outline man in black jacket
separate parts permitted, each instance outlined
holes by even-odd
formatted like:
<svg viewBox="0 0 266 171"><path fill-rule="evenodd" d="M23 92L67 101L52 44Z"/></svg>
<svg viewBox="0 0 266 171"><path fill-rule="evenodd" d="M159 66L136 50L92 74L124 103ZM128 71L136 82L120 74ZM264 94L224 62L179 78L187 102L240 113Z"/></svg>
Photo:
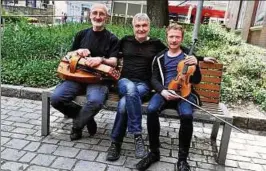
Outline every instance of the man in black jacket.
<svg viewBox="0 0 266 171"><path fill-rule="evenodd" d="M99 112L108 96L108 83L87 84L69 80L65 80L57 86L51 98L51 103L53 107L61 112L65 115L73 119L73 124L72 131L70 137L71 140L77 140L82 138L82 129L86 126L90 135L92 136L96 133L97 129L97 125L93 117ZM112 66L117 66L117 59L119 48L119 41L117 37L105 28L105 22L107 18L108 14L107 15L108 9L104 4L94 4L91 9L90 18L92 23L92 27L79 31L76 35L70 51L82 57L86 57L85 65L89 67L93 67L102 64L106 64ZM87 101L83 107L80 106L72 102L75 97L82 94L86 94Z"/></svg>
<svg viewBox="0 0 266 171"><path fill-rule="evenodd" d="M147 126L149 138L149 145L150 151L148 155L144 158L136 165L137 169L141 170L145 170L153 163L160 160L160 153L159 149L160 145L159 139L160 131L159 114L162 109L166 107L174 107L180 116L179 144L178 162L177 165L179 171L189 171L190 169L187 160L190 145L193 131L193 106L187 102L179 98L175 91L168 89L168 85L172 79L176 78L177 74L177 65L181 60L185 60L185 64L190 66L194 65L196 69L194 73L190 78L190 82L194 84L198 84L201 80L201 75L200 71L196 57L187 55L180 46L183 40L184 31L181 25L173 24L166 29L167 41L169 49L164 51L157 55L153 62L153 66L152 77L151 82L153 87L157 93L152 97L147 108ZM199 98L192 89L192 93L186 98L191 102L199 104Z"/></svg>
<svg viewBox="0 0 266 171"><path fill-rule="evenodd" d="M127 129L130 134L134 135L135 149L135 158L141 158L145 156L146 152L144 144L142 137L142 115L141 106L143 98L150 93L151 64L155 55L166 48L166 47L159 39L155 38L149 37L150 25L150 20L147 14L143 13L137 13L133 18L132 23L133 27L134 35L128 36L123 37L120 42L120 51L123 55L123 66L120 79L118 82L118 92L120 96L120 99L118 104L116 116L111 135L112 142L108 150L107 159L109 161L114 161L119 159L124 136L125 136Z"/></svg>

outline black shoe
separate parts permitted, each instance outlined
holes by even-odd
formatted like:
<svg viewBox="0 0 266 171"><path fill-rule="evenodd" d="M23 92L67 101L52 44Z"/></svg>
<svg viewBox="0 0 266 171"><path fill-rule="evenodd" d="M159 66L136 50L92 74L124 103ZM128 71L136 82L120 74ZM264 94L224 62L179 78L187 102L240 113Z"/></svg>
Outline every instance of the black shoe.
<svg viewBox="0 0 266 171"><path fill-rule="evenodd" d="M112 142L110 147L109 148L107 152L107 155L106 160L109 161L115 161L119 159L120 157L121 148L121 144L119 143Z"/></svg>
<svg viewBox="0 0 266 171"><path fill-rule="evenodd" d="M139 134L134 136L136 137L134 138L135 142L135 157L138 158L143 158L146 154L146 152L144 142L141 135Z"/></svg>
<svg viewBox="0 0 266 171"><path fill-rule="evenodd" d="M177 165L178 171L191 171L190 168L189 163L188 165L187 161L178 161Z"/></svg>
<svg viewBox="0 0 266 171"><path fill-rule="evenodd" d="M94 119L94 118L88 122L87 125L88 133L89 131L90 136L94 136L96 134L97 130L97 124Z"/></svg>
<svg viewBox="0 0 266 171"><path fill-rule="evenodd" d="M150 165L160 160L160 155L159 151L158 154L151 152L149 152L147 156L145 156L142 160L137 163L136 168L140 171L144 171L150 167Z"/></svg>
<svg viewBox="0 0 266 171"><path fill-rule="evenodd" d="M78 140L82 138L82 130L80 129L72 128L72 130L70 136L71 141L76 140Z"/></svg>

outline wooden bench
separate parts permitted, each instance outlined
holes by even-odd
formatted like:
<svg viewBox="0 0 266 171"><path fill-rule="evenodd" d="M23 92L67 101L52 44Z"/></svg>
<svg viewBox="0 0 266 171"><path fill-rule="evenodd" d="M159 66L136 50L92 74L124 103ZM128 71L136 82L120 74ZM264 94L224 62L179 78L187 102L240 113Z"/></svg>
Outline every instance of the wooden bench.
<svg viewBox="0 0 266 171"><path fill-rule="evenodd" d="M200 84L194 86L196 90L200 95L203 103L202 107L213 114L223 119L232 124L233 120L227 109L223 103L220 103L220 93L221 85L223 64L211 64L200 62L200 66L202 75L202 80ZM226 159L230 137L231 131L232 128L227 124L225 124L205 112L195 108L194 117L196 121L207 122L213 123L213 125L210 138L212 143L213 148L218 152L216 159L218 164L224 164ZM42 120L41 135L45 136L49 134L50 122L50 97L54 88L55 87L43 91L42 96ZM115 92L111 92L105 105L105 108L112 110L116 110L117 104L119 97ZM167 109L162 112L160 116L175 118L179 118L175 110ZM220 125L224 126L223 127L221 137L220 146L217 150L216 140ZM86 101L85 96L78 96L74 101L82 106ZM145 102L142 106L144 109L148 106Z"/></svg>

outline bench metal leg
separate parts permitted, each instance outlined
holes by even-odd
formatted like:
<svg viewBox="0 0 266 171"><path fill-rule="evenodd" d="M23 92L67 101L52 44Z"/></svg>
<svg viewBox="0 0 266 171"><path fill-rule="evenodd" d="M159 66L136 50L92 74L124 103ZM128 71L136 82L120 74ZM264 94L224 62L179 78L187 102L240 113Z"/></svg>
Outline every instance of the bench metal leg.
<svg viewBox="0 0 266 171"><path fill-rule="evenodd" d="M42 95L42 117L41 134L43 136L45 136L49 134L50 122L50 93L48 92L43 92Z"/></svg>
<svg viewBox="0 0 266 171"><path fill-rule="evenodd" d="M211 137L211 140L216 140L217 138L218 133L219 129L220 123L219 121L215 121L213 124L211 135L210 139Z"/></svg>
<svg viewBox="0 0 266 171"><path fill-rule="evenodd" d="M227 153L228 149L229 142L231 133L232 127L227 124L224 125L224 126L222 135L221 140L220 146L218 154L217 163L220 164L224 165L225 163Z"/></svg>

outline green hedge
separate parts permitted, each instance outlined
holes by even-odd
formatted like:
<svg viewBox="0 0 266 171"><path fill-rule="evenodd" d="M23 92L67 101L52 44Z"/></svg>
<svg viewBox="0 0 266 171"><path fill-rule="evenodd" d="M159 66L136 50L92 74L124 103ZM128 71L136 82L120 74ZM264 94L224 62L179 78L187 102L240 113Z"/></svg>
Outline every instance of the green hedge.
<svg viewBox="0 0 266 171"><path fill-rule="evenodd" d="M17 85L22 85L34 87L49 87L56 84L60 81L56 76L56 69L60 59L69 49L75 33L82 29L89 27L89 24L68 24L49 27L51 26L35 26L21 22L16 24L7 24L4 30L2 40L2 83ZM261 60L265 59L266 53L265 49L250 45L242 42L241 39L232 33L229 33L218 25L202 25L200 28L198 45L196 49L199 55L216 57L220 62L224 64L224 73L222 85L222 100L229 102L238 102L242 100L252 100L262 105L263 108L266 109L266 64ZM131 26L124 26L108 25L107 28L120 38L129 34L133 34ZM151 28L151 36L159 38L165 42L165 33L163 29ZM186 26L187 31L185 35L184 45L188 46L191 42L193 28L190 26Z"/></svg>

